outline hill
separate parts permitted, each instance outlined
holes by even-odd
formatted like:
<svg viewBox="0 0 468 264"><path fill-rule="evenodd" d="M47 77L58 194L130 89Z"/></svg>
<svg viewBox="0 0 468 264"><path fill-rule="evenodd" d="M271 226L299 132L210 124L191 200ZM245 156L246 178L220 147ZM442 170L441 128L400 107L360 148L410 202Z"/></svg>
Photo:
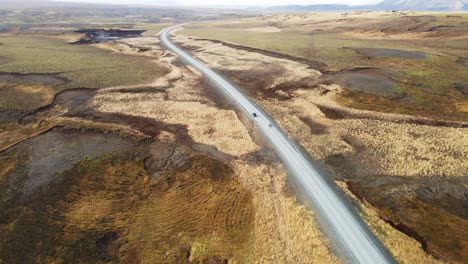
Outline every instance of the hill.
<svg viewBox="0 0 468 264"><path fill-rule="evenodd" d="M286 11L290 12L299 11L342 11L365 10L371 10L375 11L384 10L403 10L426 11L459 11L468 10L468 0L384 0L384 1L376 5L354 6L338 4L307 5L297 5L275 6L268 8L269 11Z"/></svg>

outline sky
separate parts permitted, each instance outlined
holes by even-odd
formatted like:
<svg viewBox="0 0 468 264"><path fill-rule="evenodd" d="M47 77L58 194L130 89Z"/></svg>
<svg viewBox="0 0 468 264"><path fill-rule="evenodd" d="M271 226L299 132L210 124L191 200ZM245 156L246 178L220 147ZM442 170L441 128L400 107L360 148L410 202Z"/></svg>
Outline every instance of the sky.
<svg viewBox="0 0 468 264"><path fill-rule="evenodd" d="M297 4L300 5L323 4L341 4L356 5L373 4L383 1L381 0L328 0L297 0L293 1L289 0L259 0L255 1L241 0L179 0L178 2L182 4L187 4L204 5L202 4L211 5L221 5L219 4L228 5L254 5L261 6L284 5L293 5Z"/></svg>
<svg viewBox="0 0 468 264"><path fill-rule="evenodd" d="M77 2L107 3L112 4L155 4L160 3L166 5L170 3L177 3L183 5L201 5L220 6L224 5L231 6L262 6L285 5L301 5L324 4L337 4L360 5L375 4L383 1L381 0L258 0L254 1L250 0L178 0L174 1L164 0L157 1L159 0L62 0L60 1Z"/></svg>

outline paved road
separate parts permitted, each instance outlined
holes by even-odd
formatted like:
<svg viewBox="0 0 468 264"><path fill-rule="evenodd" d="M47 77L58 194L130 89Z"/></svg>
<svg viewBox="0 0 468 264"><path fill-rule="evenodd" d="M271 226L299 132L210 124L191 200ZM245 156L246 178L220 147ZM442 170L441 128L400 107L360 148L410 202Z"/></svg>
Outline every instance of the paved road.
<svg viewBox="0 0 468 264"><path fill-rule="evenodd" d="M353 210L333 190L335 186L325 180L326 175L321 175L303 153L288 139L280 128L276 126L271 118L226 80L190 55L172 43L169 36L171 31L178 26L163 30L160 35L162 44L182 58L185 62L198 70L214 83L223 92L234 100L245 113L250 116L256 126L275 149L281 159L290 171L291 177L296 177L295 181L304 189L306 198L313 202L319 214L326 222L326 227L322 227L332 243L339 256L347 263L366 263L373 264L394 262L387 252L376 238L372 235ZM257 117L253 117L253 113L257 113Z"/></svg>

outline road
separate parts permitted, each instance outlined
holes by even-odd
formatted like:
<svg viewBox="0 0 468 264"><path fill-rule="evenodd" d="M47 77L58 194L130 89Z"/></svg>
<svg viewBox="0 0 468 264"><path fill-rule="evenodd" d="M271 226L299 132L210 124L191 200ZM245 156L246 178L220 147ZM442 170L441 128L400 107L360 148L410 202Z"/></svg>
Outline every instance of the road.
<svg viewBox="0 0 468 264"><path fill-rule="evenodd" d="M386 263L394 263L392 258L381 244L372 234L347 202L338 195L334 190L336 186L326 180L327 175L322 175L307 158L262 109L252 102L236 88L222 77L173 43L170 38L170 32L179 26L175 26L163 30L160 35L161 43L168 49L175 53L186 63L197 69L219 89L237 103L240 108L247 114L254 123L256 127L271 144L282 161L287 166L290 175L305 191L305 196L313 203L320 218L325 219L325 227L321 224L323 230L330 239L333 248L345 263L367 263L371 264ZM257 113L257 117L253 117L253 113Z"/></svg>

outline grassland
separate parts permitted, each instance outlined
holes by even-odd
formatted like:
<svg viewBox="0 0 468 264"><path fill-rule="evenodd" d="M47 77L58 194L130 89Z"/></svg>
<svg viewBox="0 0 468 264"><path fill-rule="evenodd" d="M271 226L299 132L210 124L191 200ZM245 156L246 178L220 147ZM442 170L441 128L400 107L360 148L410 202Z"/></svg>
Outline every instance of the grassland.
<svg viewBox="0 0 468 264"><path fill-rule="evenodd" d="M0 111L5 110L13 109L30 111L49 104L51 103L55 93L54 89L51 87L40 85L19 85L8 83L0 83L0 92L2 93L2 97L0 99Z"/></svg>
<svg viewBox="0 0 468 264"><path fill-rule="evenodd" d="M82 87L91 88L100 88L121 85L128 85L148 82L166 73L164 69L149 59L144 57L124 55L117 54L102 50L91 46L79 45L71 45L62 40L49 37L11 36L0 36L0 41L3 45L0 51L0 56L7 58L11 61L0 66L0 72L29 74L30 73L55 74L60 77L67 79L70 82L66 84L61 89L70 88Z"/></svg>
<svg viewBox="0 0 468 264"><path fill-rule="evenodd" d="M417 117L414 112L407 116L358 110L338 104L346 91L339 85L323 81L323 75L307 66L307 61L286 59L278 55L231 45L215 45L210 41L176 35L175 40L191 50L197 58L224 75L240 87L268 112L290 137L297 141L315 159L321 161L328 170L331 177L335 177L349 194L355 195L363 216L371 228L401 263L438 263L439 259L443 261L454 262L464 259L466 240L458 234L456 226L467 225L462 206L467 189L463 187L467 166L463 159L467 156L467 129L449 125L433 126L433 121ZM437 220L420 217L425 214L437 216ZM428 63L429 59L411 61L410 63ZM385 58L381 60L389 62L395 58ZM376 102L375 107L386 107ZM378 100L386 97L374 95ZM453 239L453 244L448 243L449 237ZM442 232L440 225L446 227ZM440 110L435 105L434 111Z"/></svg>
<svg viewBox="0 0 468 264"><path fill-rule="evenodd" d="M219 40L294 56L323 63L327 66L321 70L326 74L344 72L361 68L372 68L388 70L392 73L389 78L394 84L392 89L404 95L404 99L400 100L389 99L373 92L357 91L346 85L347 92L343 93L340 102L350 107L392 113L400 113L449 120L468 121L466 95L458 90L456 85L468 83L468 69L458 61L468 56L466 48L468 41L465 36L466 25L462 23L467 19L466 14L423 13L419 14L393 13L357 13L348 14L328 13L268 16L255 19L187 25L180 34L197 38ZM376 50L389 49L407 52L422 52L426 59L418 60L396 56L368 56L358 49L372 49Z"/></svg>
<svg viewBox="0 0 468 264"><path fill-rule="evenodd" d="M135 29L148 30L142 34L145 36L152 37L156 35L163 29L171 26L175 24L169 23L160 23L156 24L152 23L139 23L135 25L134 25L132 29Z"/></svg>
<svg viewBox="0 0 468 264"><path fill-rule="evenodd" d="M183 163L179 169L175 167L158 172L162 175L157 178L151 177L145 167L143 159L131 159L125 152L129 150L120 139L100 136L96 137L77 133L71 148L83 148L83 143L76 138L86 138L102 148L108 142L118 146L114 152L77 160L70 169L61 173L61 179L32 194L11 194L19 201L22 195L32 195L32 199L22 203L13 202L6 196L2 195L2 219L0 223L0 233L4 239L0 243L0 258L20 262L80 262L105 263L118 260L128 262L137 259L143 262L187 262L189 257L193 262L211 258L230 259L242 259L241 252L249 251L244 246L252 227L252 206L250 194L232 176L232 170L221 162L202 155L190 152L189 148L178 148L170 158L177 156ZM45 148L37 151L48 151L47 156L57 156L61 163L66 155L74 155L72 150L58 153L63 147L70 148L70 142L57 141L50 142L45 135ZM7 172L18 171L18 166L29 166L16 156L0 160L2 179ZM175 147L167 145L156 145L161 153ZM9 188L2 180L1 189ZM134 148L133 153L146 154Z"/></svg>
<svg viewBox="0 0 468 264"><path fill-rule="evenodd" d="M153 48L144 55L171 72L144 85L121 85L99 89L74 89L62 92L56 98L54 107L35 113L23 123L8 127L0 135L0 209L4 208L0 222L0 236L8 239L0 241L0 260L6 259L18 262L87 262L97 263L120 262L185 263L338 263L317 226L312 214L285 192L286 178L282 168L262 150L248 124L243 124L238 115L208 90L198 74L178 63L173 56L164 53L155 38L144 37L122 41L118 44L103 44L98 46L126 54L138 54L139 48ZM29 81L38 79L60 85L62 76L30 75L0 75L3 79ZM19 93L21 84L32 91L32 84L26 82L15 86ZM36 103L44 103L48 98L39 95ZM12 104L20 97L9 96L8 103ZM14 186L22 186L24 192L13 192ZM23 195L29 195L30 199L16 203L19 199ZM24 169L35 172L25 176ZM47 91L35 89L42 95Z"/></svg>
<svg viewBox="0 0 468 264"><path fill-rule="evenodd" d="M214 101L209 98L216 98L207 89L196 74L189 69L179 66L169 57L162 57L161 62L169 63L170 74L156 81L153 85L159 85L158 93L123 94L120 88L102 90L91 100L91 106L101 113L124 113L136 117L143 117L181 125L187 128L187 133L197 146L197 148L229 161L234 171L235 177L251 194L253 208L252 233L244 251L232 259L241 263L259 263L263 262L284 263L292 262L305 263L315 262L326 263L337 263L337 258L328 250L326 240L319 231L311 214L293 198L284 193L286 176L280 167L264 161L260 146L256 143L255 136L250 134L234 111L218 108L222 101ZM209 236L196 240L193 246L195 260L198 256L210 255L209 250L217 247L220 243ZM256 160L255 165L251 165L251 159ZM166 138L175 138L168 134ZM200 229L207 228L201 225Z"/></svg>

